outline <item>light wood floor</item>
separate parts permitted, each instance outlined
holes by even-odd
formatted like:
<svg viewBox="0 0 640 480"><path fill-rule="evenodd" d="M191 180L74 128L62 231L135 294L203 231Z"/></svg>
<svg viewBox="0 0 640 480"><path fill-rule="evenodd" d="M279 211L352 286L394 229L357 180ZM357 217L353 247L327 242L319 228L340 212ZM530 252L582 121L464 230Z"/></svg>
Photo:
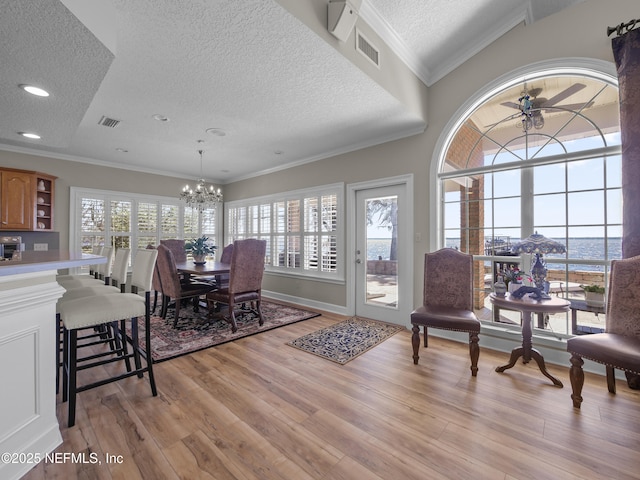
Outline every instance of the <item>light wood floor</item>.
<svg viewBox="0 0 640 480"><path fill-rule="evenodd" d="M409 331L403 331L343 366L285 345L287 341L344 319L338 315L326 315L154 365L160 395L152 398L147 380L134 378L80 393L76 426L66 429L66 405L58 404L58 416L64 441L56 452L94 454L101 464L56 463L38 465L23 478L30 479L280 479L284 480L409 479L640 479L640 394L619 381L617 396L608 394L604 377L586 374L582 411L573 410L567 368L550 365L549 370L566 384L562 389L553 386L539 371L535 363L519 364L501 375L493 370L508 360L508 354L481 349L478 377L471 378L467 346L431 337L428 350L421 348L420 365L413 366ZM122 457L121 463L106 463L106 455Z"/></svg>

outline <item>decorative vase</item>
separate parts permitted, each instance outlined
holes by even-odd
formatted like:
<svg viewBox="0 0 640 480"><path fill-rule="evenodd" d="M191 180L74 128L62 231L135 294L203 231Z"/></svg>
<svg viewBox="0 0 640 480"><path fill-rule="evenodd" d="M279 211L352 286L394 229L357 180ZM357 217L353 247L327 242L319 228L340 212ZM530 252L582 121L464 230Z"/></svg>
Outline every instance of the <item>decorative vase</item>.
<svg viewBox="0 0 640 480"><path fill-rule="evenodd" d="M200 255L194 254L193 256L194 262L196 265L201 264L205 264L206 262L206 254L198 254Z"/></svg>
<svg viewBox="0 0 640 480"><path fill-rule="evenodd" d="M507 287L503 279L503 276L498 276L498 280L494 283L494 291L495 295L500 297L504 297L507 290Z"/></svg>

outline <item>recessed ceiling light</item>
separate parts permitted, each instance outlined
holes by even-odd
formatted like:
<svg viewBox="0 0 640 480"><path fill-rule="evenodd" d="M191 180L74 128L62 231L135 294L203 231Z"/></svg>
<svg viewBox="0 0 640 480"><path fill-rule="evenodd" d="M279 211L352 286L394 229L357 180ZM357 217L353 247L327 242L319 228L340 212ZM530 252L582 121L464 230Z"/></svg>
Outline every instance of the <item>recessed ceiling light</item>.
<svg viewBox="0 0 640 480"><path fill-rule="evenodd" d="M44 97L48 97L49 93L43 89L30 85L24 84L22 84L18 86L27 92L33 95Z"/></svg>
<svg viewBox="0 0 640 480"><path fill-rule="evenodd" d="M18 134L24 137L32 139L39 139L42 138L38 135L34 133L28 132L18 132Z"/></svg>
<svg viewBox="0 0 640 480"><path fill-rule="evenodd" d="M163 115L159 114L155 114L151 117L154 119L158 121L164 122L168 122L169 120L169 118Z"/></svg>
<svg viewBox="0 0 640 480"><path fill-rule="evenodd" d="M227 134L226 133L223 129L219 128L208 128L205 132L215 136L224 136Z"/></svg>

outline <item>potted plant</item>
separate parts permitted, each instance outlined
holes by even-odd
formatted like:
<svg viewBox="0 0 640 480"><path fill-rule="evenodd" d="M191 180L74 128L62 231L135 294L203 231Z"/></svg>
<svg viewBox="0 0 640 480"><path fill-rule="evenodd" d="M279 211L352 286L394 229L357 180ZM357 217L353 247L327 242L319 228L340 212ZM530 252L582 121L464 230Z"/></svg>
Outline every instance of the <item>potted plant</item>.
<svg viewBox="0 0 640 480"><path fill-rule="evenodd" d="M203 235L202 237L185 242L185 251L193 256L194 262L196 264L202 264L206 263L206 256L210 254L214 254L217 247L209 242L209 238Z"/></svg>
<svg viewBox="0 0 640 480"><path fill-rule="evenodd" d="M585 293L585 298L587 306L596 306L600 307L604 305L604 298L605 288L601 286L594 284L589 285L580 285L580 287Z"/></svg>

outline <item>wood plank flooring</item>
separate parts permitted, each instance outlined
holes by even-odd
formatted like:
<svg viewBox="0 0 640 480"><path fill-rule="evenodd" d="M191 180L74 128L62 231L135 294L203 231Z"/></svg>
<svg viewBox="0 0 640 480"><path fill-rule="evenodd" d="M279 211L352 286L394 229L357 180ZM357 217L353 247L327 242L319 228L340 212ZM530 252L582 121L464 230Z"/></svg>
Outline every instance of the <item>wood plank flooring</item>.
<svg viewBox="0 0 640 480"><path fill-rule="evenodd" d="M101 463L39 463L24 479L257 479L261 480L432 479L640 479L640 393L619 382L617 395L609 395L604 377L586 373L582 411L573 410L567 368L549 365L549 371L566 385L560 390L540 373L535 363L521 364L500 375L494 368L507 362L508 354L481 347L478 377L471 378L467 345L430 337L429 349L420 348L420 365L413 366L410 331L402 331L344 366L285 345L288 341L346 318L325 312L319 317L154 365L160 395L152 398L147 380L132 378L80 394L75 427L66 428L66 404L58 403L58 417L64 442L55 452L94 455Z"/></svg>

